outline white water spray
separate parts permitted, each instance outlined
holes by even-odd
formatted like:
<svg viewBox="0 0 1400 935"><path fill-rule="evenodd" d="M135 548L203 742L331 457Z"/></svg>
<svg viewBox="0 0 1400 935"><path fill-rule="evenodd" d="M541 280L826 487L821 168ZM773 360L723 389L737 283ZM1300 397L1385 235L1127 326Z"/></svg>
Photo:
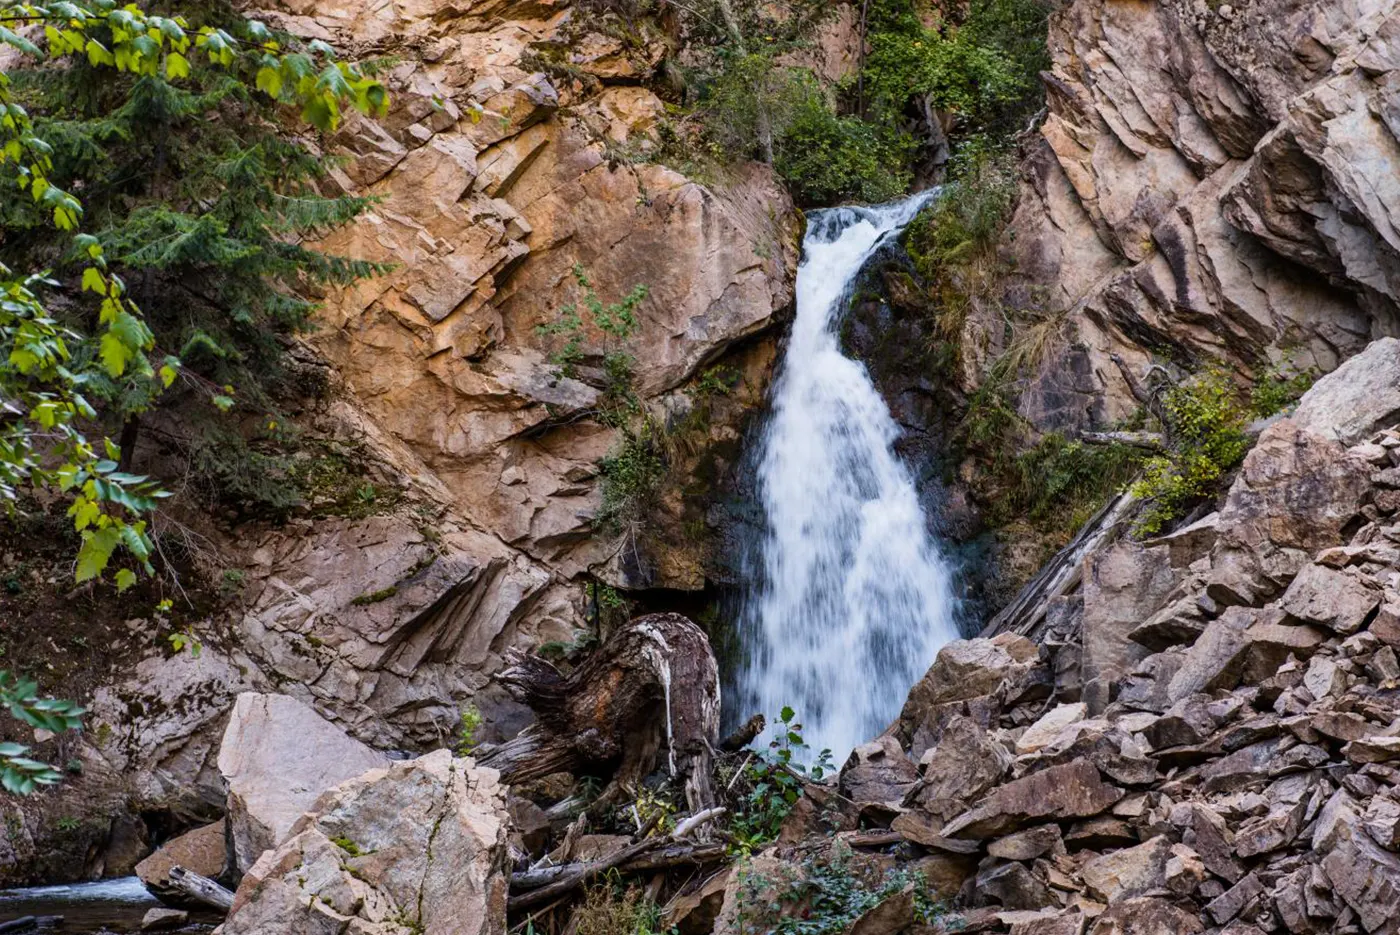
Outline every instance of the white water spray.
<svg viewBox="0 0 1400 935"><path fill-rule="evenodd" d="M911 474L892 449L900 431L862 364L841 354L837 332L858 273L882 242L898 233L928 200L926 194L878 208L843 208L811 213L796 284L797 310L760 451L757 482L766 523L757 588L746 600L740 626L747 657L738 675L738 689L746 710L773 714L786 704L796 709L808 744L815 750L830 748L838 766L855 746L878 735L898 713L911 686L923 675L941 645L957 637L949 570L931 538Z"/></svg>

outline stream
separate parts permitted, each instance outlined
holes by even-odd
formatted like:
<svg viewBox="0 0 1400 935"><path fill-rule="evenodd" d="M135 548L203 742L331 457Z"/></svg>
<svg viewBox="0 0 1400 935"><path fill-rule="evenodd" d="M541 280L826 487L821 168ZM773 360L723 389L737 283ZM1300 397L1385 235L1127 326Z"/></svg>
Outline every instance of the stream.
<svg viewBox="0 0 1400 935"><path fill-rule="evenodd" d="M42 932L57 935L96 935L100 933L127 933L139 931L141 920L147 911L161 905L135 876L84 883L45 886L14 890L0 890L0 932L5 924L30 916L42 919L63 918L56 926L17 929L16 932ZM191 923L180 932L208 932L219 917L200 913L191 913Z"/></svg>
<svg viewBox="0 0 1400 935"><path fill-rule="evenodd" d="M786 705L796 710L805 742L814 750L830 749L838 766L856 745L877 736L897 715L911 686L924 674L941 645L958 637L950 569L932 535L911 474L894 452L899 429L863 364L842 354L838 331L860 271L880 247L899 234L933 195L926 192L886 206L838 208L811 212L796 284L796 315L772 396L771 411L757 451L757 483L765 530L743 559L753 585L744 601L738 626L744 653L737 676L740 709L773 715Z"/></svg>

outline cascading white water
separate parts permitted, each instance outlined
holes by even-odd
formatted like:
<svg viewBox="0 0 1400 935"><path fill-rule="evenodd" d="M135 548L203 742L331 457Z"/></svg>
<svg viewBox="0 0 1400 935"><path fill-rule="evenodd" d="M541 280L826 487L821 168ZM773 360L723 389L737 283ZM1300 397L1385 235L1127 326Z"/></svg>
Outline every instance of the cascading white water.
<svg viewBox="0 0 1400 935"><path fill-rule="evenodd" d="M927 670L940 646L957 636L949 571L931 535L910 473L892 449L900 431L862 364L841 354L837 331L858 273L882 242L898 233L928 200L925 194L883 207L834 209L811 213L796 285L796 314L761 444L757 481L766 524L755 588L745 601L739 626L746 656L736 677L744 708L773 714L785 705L795 708L812 749L830 748L838 766L853 747L877 735L897 714L911 686Z"/></svg>

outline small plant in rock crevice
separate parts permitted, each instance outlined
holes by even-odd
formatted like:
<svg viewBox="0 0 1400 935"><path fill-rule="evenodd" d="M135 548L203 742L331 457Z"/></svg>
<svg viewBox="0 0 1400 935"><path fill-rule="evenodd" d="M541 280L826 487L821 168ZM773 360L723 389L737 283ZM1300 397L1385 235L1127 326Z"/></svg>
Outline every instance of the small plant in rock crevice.
<svg viewBox="0 0 1400 935"><path fill-rule="evenodd" d="M1243 460L1252 442L1244 430L1252 415L1237 387L1225 371L1213 367L1166 391L1162 398L1161 413L1168 445L1167 453L1149 459L1144 466L1142 479L1132 486L1131 493L1146 502L1135 529L1141 535L1156 535L1195 503L1215 493L1221 479Z"/></svg>
<svg viewBox="0 0 1400 935"><path fill-rule="evenodd" d="M772 935L835 935L849 931L856 920L888 899L909 890L913 898L915 920L924 926L938 922L946 910L931 894L925 877L915 871L882 869L877 861L861 861L843 843L834 843L829 854L811 856L773 876L741 869L738 905L740 931L761 930Z"/></svg>
<svg viewBox="0 0 1400 935"><path fill-rule="evenodd" d="M820 781L832 771L831 750L822 750L809 766L802 762L811 749L802 736L802 728L792 707L784 707L778 715L772 737L765 750L756 751L743 769L748 789L729 828L738 852L748 853L776 839L784 822L801 796L804 780Z"/></svg>
<svg viewBox="0 0 1400 935"><path fill-rule="evenodd" d="M458 756L468 756L472 754L478 745L477 735L484 721L483 715L477 706L473 704L462 709L459 719L457 737L453 747L454 753Z"/></svg>

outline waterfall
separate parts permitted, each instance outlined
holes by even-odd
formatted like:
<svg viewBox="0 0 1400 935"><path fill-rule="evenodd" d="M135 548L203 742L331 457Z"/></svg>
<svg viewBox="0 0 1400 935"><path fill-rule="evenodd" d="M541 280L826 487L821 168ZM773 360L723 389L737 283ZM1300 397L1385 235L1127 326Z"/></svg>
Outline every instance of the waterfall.
<svg viewBox="0 0 1400 935"><path fill-rule="evenodd" d="M941 645L957 636L949 570L932 538L910 472L893 451L899 429L862 363L842 355L838 337L840 322L861 269L881 244L898 234L929 198L922 194L888 206L811 211L796 284L796 314L757 453L757 490L766 526L751 563L754 584L740 611L739 636L745 654L735 678L744 714L760 710L771 717L785 705L795 708L812 750L831 749L838 766L853 747L879 734L896 717L911 686L923 675Z"/></svg>

